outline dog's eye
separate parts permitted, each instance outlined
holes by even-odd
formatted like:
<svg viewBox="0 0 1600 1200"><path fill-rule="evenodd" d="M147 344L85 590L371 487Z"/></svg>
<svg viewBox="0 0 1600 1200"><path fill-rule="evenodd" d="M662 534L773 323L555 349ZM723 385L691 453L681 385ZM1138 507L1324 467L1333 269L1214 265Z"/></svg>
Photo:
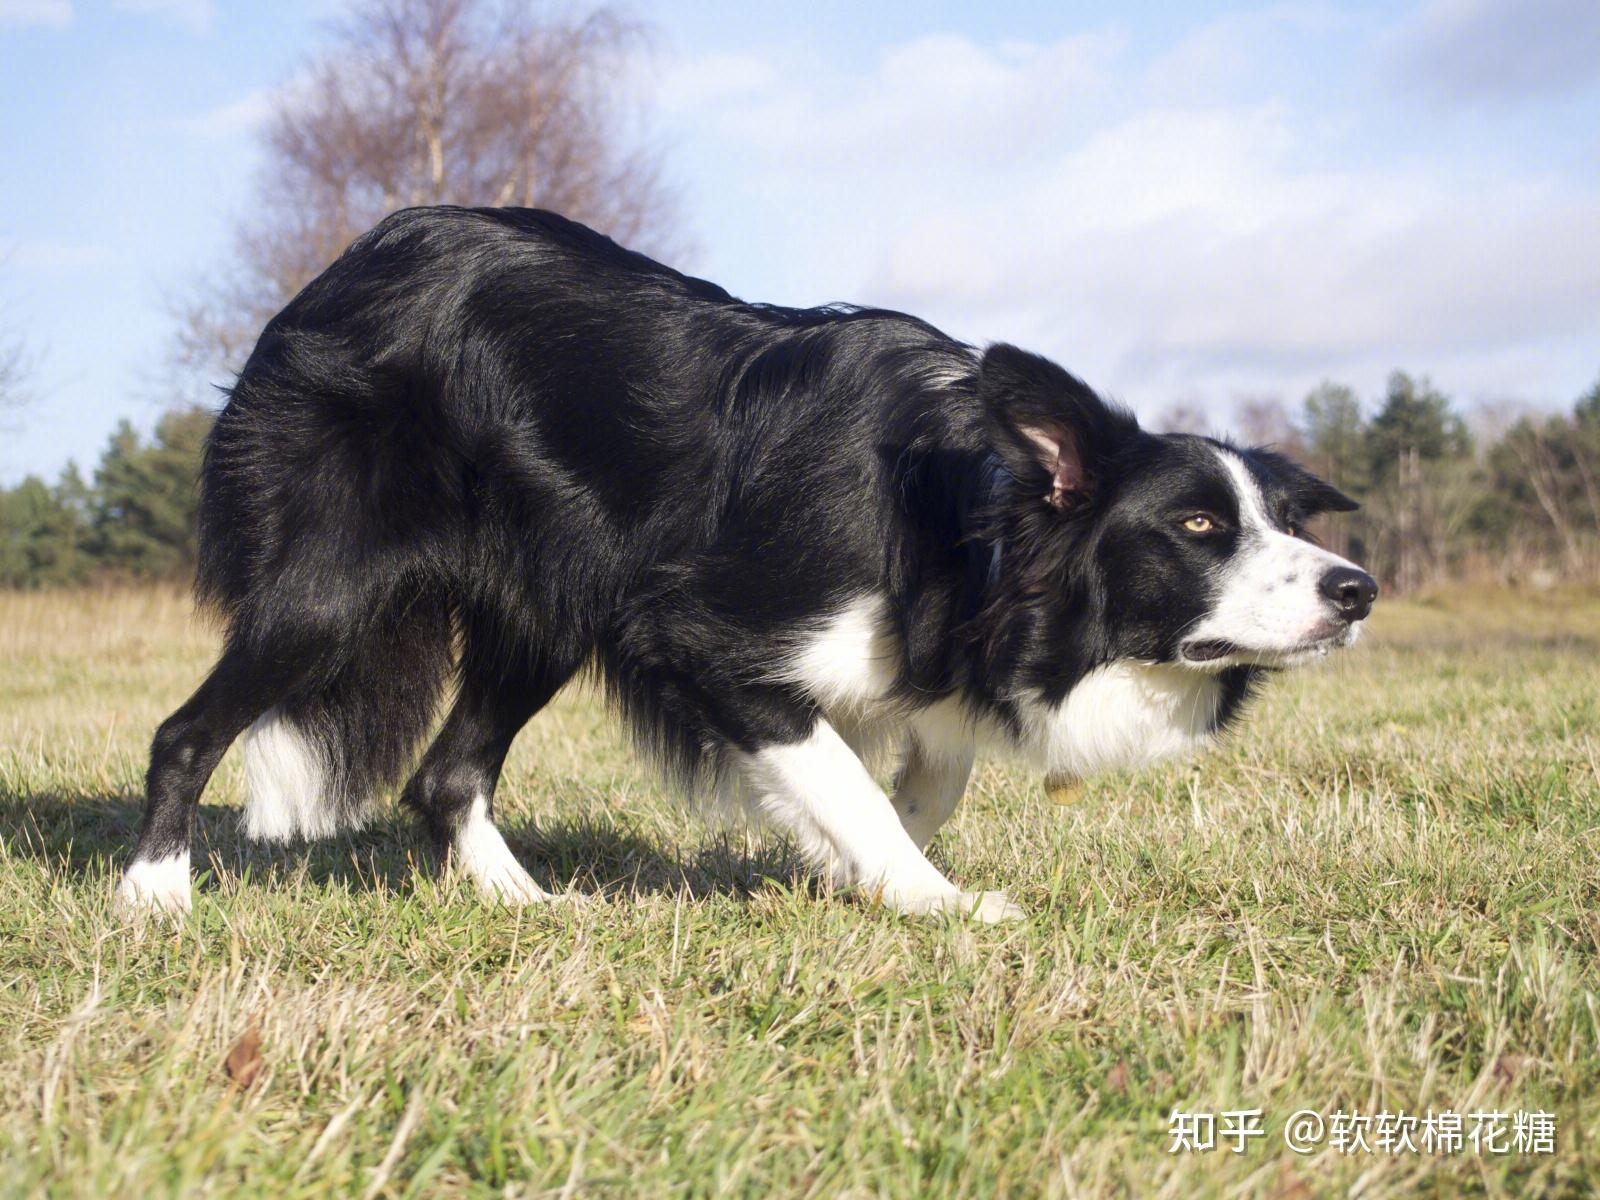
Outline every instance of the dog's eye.
<svg viewBox="0 0 1600 1200"><path fill-rule="evenodd" d="M1184 528L1192 533L1203 534L1213 532L1216 527L1214 519L1206 513L1196 513L1186 518L1183 523Z"/></svg>

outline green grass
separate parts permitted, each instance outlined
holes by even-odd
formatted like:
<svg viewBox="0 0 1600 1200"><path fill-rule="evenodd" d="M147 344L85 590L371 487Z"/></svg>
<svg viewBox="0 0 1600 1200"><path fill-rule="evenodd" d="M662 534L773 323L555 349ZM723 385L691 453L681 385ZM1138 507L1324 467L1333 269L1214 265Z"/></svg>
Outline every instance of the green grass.
<svg viewBox="0 0 1600 1200"><path fill-rule="evenodd" d="M567 696L526 730L514 750L499 802L509 839L542 883L590 892L591 902L508 913L439 880L416 832L401 818L305 851L269 852L242 843L235 826L239 771L230 756L201 806L195 914L179 927L119 923L108 899L135 823L148 733L201 677L215 644L176 595L0 596L0 1192L19 1195L926 1196L1586 1194L1600 1175L1600 601L1582 595L1478 597L1471 605L1385 603L1364 643L1332 665L1273 682L1238 734L1202 760L1096 781L1078 806L1051 808L1032 779L984 765L933 854L965 888L1006 888L1032 919L998 928L905 918L818 891L783 852L685 818L589 698ZM1554 1111L1558 1153L1548 1156L1291 1155L1282 1145L1283 1121L1297 1109ZM1168 1154L1168 1112L1262 1107L1268 1136L1245 1153ZM252 1026L260 1033L261 1074L242 1089L223 1070L230 1047Z"/></svg>

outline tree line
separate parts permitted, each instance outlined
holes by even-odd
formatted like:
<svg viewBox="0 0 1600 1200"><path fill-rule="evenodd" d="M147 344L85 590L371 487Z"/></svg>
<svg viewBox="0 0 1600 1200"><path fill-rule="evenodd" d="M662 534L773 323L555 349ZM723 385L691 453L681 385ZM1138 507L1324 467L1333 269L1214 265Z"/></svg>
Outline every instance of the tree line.
<svg viewBox="0 0 1600 1200"><path fill-rule="evenodd" d="M1240 442L1272 445L1293 455L1363 504L1361 511L1324 522L1319 532L1328 545L1368 566L1391 589L1415 592L1447 578L1471 577L1540 585L1564 579L1592 581L1600 576L1600 380L1565 413L1511 416L1485 411L1472 423L1427 379L1396 371L1375 403L1365 406L1350 387L1327 382L1307 394L1297 412L1272 399L1241 402L1232 422ZM72 464L52 483L32 475L0 494L0 587L45 588L100 581L187 580L196 560L197 479L212 411L191 406L167 412L147 437L124 421L112 435L88 479ZM1194 413L1176 408L1154 424L1204 433Z"/></svg>
<svg viewBox="0 0 1600 1200"><path fill-rule="evenodd" d="M152 436L143 437L126 420L113 432L89 480L71 463L52 484L32 474L0 494L0 587L43 588L113 580L182 580L192 574L196 556L197 483L204 442L214 417L210 411L194 407L169 411L157 423Z"/></svg>

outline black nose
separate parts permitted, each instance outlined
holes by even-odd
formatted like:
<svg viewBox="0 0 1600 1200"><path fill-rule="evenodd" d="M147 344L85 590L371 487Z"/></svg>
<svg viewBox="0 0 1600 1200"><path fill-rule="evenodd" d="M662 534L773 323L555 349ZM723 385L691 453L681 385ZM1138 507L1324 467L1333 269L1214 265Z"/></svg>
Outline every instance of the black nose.
<svg viewBox="0 0 1600 1200"><path fill-rule="evenodd" d="M1379 589L1376 581L1369 575L1361 570L1349 567L1341 567L1329 571L1320 581L1319 590L1333 605L1340 618L1349 622L1362 620L1369 614Z"/></svg>

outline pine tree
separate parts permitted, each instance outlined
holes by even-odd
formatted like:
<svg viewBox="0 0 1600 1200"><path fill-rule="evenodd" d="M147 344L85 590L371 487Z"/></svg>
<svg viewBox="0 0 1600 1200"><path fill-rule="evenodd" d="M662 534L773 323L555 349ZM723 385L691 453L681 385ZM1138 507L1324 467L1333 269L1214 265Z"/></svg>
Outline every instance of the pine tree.
<svg viewBox="0 0 1600 1200"><path fill-rule="evenodd" d="M1472 453L1471 439L1464 422L1451 408L1448 398L1432 386L1426 376L1416 380L1404 371L1395 371L1390 375L1383 405L1371 421L1366 434L1368 466L1374 482L1393 480L1402 471L1402 460L1412 459L1424 462L1463 458Z"/></svg>
<svg viewBox="0 0 1600 1200"><path fill-rule="evenodd" d="M120 423L95 472L94 517L90 546L100 565L113 573L138 578L176 578L192 570L196 554L195 535L198 494L198 474L205 439L214 418L210 412L197 408L171 410L157 423L153 442L147 445L127 421Z"/></svg>
<svg viewBox="0 0 1600 1200"><path fill-rule="evenodd" d="M1306 396L1302 411L1301 434L1310 453L1311 465L1332 483L1353 495L1360 494L1370 479L1364 452L1365 428L1359 402L1351 388L1346 385L1325 381Z"/></svg>
<svg viewBox="0 0 1600 1200"><path fill-rule="evenodd" d="M14 488L0 494L0 584L10 587L32 588L77 583L86 577L91 563L83 552L84 527L82 510L70 496L65 474L61 485L53 489L31 474ZM69 468L70 478L77 479L75 468Z"/></svg>

